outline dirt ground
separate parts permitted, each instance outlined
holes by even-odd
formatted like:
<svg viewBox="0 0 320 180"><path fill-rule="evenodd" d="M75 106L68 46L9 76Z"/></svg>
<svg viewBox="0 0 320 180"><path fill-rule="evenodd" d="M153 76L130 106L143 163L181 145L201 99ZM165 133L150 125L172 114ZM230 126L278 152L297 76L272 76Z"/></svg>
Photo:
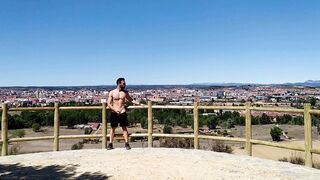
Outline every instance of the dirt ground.
<svg viewBox="0 0 320 180"><path fill-rule="evenodd" d="M122 148L111 150L93 149L87 150L67 151L36 153L22 155L8 156L0 158L0 179L79 179L179 179L277 179L294 179L315 180L320 177L320 171L316 169L280 162L245 156L214 152L210 151L166 148L135 148L129 151Z"/></svg>
<svg viewBox="0 0 320 180"><path fill-rule="evenodd" d="M302 152L294 151L278 148L259 145L253 145L253 156L268 159L277 160L281 158L293 156L294 155L304 157L304 153ZM280 127L286 132L288 132L288 136L293 138L279 142L283 144L289 144L304 147L304 127L295 125L281 125ZM31 153L34 152L48 152L53 150L53 140L44 140L40 141L20 142L21 148L19 154ZM253 125L252 129L253 139L271 141L270 129L274 125ZM53 127L42 127L42 132L33 132L32 129L25 129L26 134L25 137L52 136L53 134ZM244 143L229 142L225 142L226 145L230 145L234 149L233 154L245 155ZM60 140L60 150L71 150L71 146L83 140L80 139L72 139L70 140ZM79 135L84 134L84 129L68 129L65 127L60 127L60 135ZM238 126L232 129L229 133L236 137L240 137L245 138L245 126ZM206 150L210 150L211 146L216 142L212 140L200 140L200 148ZM313 148L320 148L320 144L319 135L317 135L317 131L315 127L313 130ZM140 148L147 147L147 142L139 140L135 142L130 142L130 145L134 148ZM85 143L83 149L97 149L101 148L101 141L98 143ZM140 128L139 125L129 128L129 133L146 133L148 130ZM179 127L175 127L172 133L192 132L191 127L185 128ZM116 140L114 143L115 148L123 148L124 144L123 140ZM163 125L154 125L154 133L162 133ZM320 163L320 155L313 155L315 162ZM121 128L116 128L116 134L121 137L122 132ZM154 147L160 147L160 142L157 140L154 141ZM97 131L93 131L92 134L96 133L101 135L101 130ZM11 143L10 147L15 143Z"/></svg>

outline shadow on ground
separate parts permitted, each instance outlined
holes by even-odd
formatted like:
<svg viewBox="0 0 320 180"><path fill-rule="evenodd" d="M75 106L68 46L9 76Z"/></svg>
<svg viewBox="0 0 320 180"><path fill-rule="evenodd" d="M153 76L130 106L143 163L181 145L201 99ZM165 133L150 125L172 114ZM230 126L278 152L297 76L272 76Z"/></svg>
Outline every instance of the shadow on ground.
<svg viewBox="0 0 320 180"><path fill-rule="evenodd" d="M20 164L10 164L6 165L0 165L0 179L70 179L96 179L100 180L101 179L107 179L111 177L112 176L107 176L104 174L97 172L93 172L95 173L89 172L77 173L76 171L77 165L72 165L72 164L64 166L53 165L49 166L24 166Z"/></svg>

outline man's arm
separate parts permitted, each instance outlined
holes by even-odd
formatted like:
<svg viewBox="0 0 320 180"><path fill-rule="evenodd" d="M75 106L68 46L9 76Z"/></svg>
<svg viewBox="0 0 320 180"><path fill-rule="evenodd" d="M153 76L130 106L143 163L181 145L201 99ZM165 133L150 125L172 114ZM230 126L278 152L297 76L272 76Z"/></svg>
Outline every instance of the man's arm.
<svg viewBox="0 0 320 180"><path fill-rule="evenodd" d="M136 105L141 105L141 104L134 100L133 99L129 94L130 93L126 92L126 99L130 102Z"/></svg>
<svg viewBox="0 0 320 180"><path fill-rule="evenodd" d="M113 98L112 93L114 92L112 91L111 90L108 96L107 104L110 109L116 112L117 111L113 108L112 104Z"/></svg>

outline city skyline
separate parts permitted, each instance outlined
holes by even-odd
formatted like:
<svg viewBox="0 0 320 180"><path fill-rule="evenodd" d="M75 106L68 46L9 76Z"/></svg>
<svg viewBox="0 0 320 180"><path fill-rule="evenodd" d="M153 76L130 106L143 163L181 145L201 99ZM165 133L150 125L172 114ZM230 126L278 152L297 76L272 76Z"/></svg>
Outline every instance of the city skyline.
<svg viewBox="0 0 320 180"><path fill-rule="evenodd" d="M83 1L0 1L0 52L1 70L0 87L21 86L61 86L114 85L117 77L125 77L129 85L183 85L197 83L241 83L274 84L302 82L309 80L320 80L320 74L319 68L320 26L319 1L291 1L287 0L279 1L235 1L134 1L107 1L97 1L90 3Z"/></svg>

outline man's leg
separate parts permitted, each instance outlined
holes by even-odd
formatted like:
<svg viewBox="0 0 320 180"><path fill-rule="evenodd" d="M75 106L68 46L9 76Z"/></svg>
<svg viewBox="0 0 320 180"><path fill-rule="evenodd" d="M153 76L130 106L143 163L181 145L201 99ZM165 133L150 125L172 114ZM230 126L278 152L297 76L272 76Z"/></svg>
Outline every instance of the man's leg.
<svg viewBox="0 0 320 180"><path fill-rule="evenodd" d="M123 132L123 136L125 140L126 144L128 141L128 132L127 127L122 127Z"/></svg>
<svg viewBox="0 0 320 180"><path fill-rule="evenodd" d="M110 133L110 139L109 144L107 148L108 150L113 149L113 142L115 133L115 129L117 128L113 127L112 126Z"/></svg>
<svg viewBox="0 0 320 180"><path fill-rule="evenodd" d="M125 140L125 147L127 150L131 149L131 148L128 142L128 131L127 127L128 125L128 121L126 112L124 113L122 113L119 118L120 118L120 125L122 128L123 132L123 136Z"/></svg>
<svg viewBox="0 0 320 180"><path fill-rule="evenodd" d="M115 130L118 125L118 118L116 113L112 112L111 111L110 119L111 125L111 129L110 134L109 143L107 147L108 151L109 150L113 149L113 144L112 144L114 139L115 131Z"/></svg>
<svg viewBox="0 0 320 180"><path fill-rule="evenodd" d="M115 133L115 129L117 128L113 127L112 126L110 133L110 143L113 143Z"/></svg>
<svg viewBox="0 0 320 180"><path fill-rule="evenodd" d="M125 148L128 150L132 149L131 148L128 142L128 132L127 127L123 126L125 127L122 127L123 131L123 135L125 140Z"/></svg>

